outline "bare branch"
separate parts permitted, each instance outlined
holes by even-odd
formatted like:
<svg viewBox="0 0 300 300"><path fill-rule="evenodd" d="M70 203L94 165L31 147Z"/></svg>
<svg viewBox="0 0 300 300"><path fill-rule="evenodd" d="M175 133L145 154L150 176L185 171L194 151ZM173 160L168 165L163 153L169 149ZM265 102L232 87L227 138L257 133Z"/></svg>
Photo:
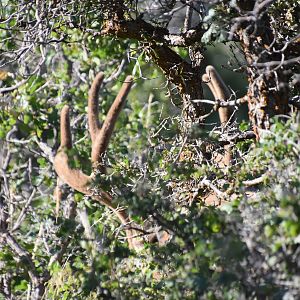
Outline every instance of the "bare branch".
<svg viewBox="0 0 300 300"><path fill-rule="evenodd" d="M13 91L17 89L23 85L28 81L29 77L26 79L24 79L19 82L13 86L8 87L0 88L0 94L3 93L1 94L7 93Z"/></svg>
<svg viewBox="0 0 300 300"><path fill-rule="evenodd" d="M274 67L286 66L288 65L297 63L300 64L300 56L298 57L291 58L289 59L285 59L283 55L283 60L277 61L271 61L259 63L260 62L255 62L252 64L256 67L261 67L265 68Z"/></svg>
<svg viewBox="0 0 300 300"><path fill-rule="evenodd" d="M184 47L189 46L200 40L205 31L203 30L201 25L193 29L188 30L183 33L178 35L170 34L167 28L152 25L148 23L140 18L128 21L124 20L108 20L105 25L101 32L92 32L96 35L112 35L117 36L123 38L129 38L147 42L164 43L173 46Z"/></svg>
<svg viewBox="0 0 300 300"><path fill-rule="evenodd" d="M219 107L230 107L228 106L234 107L242 104L247 103L247 96L245 96L234 100L226 101L223 99L210 100L208 99L194 99L190 101L198 103L203 103L215 106L214 110L218 110ZM292 100L291 101L292 103Z"/></svg>
<svg viewBox="0 0 300 300"><path fill-rule="evenodd" d="M210 188L220 200L225 199L223 200L228 200L228 195L225 193L219 190L211 181L204 178L205 179L201 180L201 185L204 185Z"/></svg>
<svg viewBox="0 0 300 300"><path fill-rule="evenodd" d="M26 213L30 205L33 200L36 193L36 189L34 188L31 194L27 200L15 223L11 231L12 232L16 231L20 226L24 219L26 215Z"/></svg>
<svg viewBox="0 0 300 300"><path fill-rule="evenodd" d="M255 133L252 131L243 131L245 132L240 132L235 134L235 135L223 137L225 136L221 136L219 140L220 144L224 145L232 143L236 143L242 141L244 141L248 139L255 139L256 137Z"/></svg>
<svg viewBox="0 0 300 300"><path fill-rule="evenodd" d="M268 177L268 175L264 174L263 175L257 178L251 180L247 180L243 181L243 184L246 186L252 186L257 185L264 182Z"/></svg>

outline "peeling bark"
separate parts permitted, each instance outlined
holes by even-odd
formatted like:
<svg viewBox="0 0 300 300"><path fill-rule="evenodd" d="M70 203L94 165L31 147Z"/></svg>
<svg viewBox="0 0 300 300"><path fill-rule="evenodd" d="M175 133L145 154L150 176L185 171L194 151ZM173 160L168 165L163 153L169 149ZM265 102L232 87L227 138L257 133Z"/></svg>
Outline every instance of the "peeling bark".
<svg viewBox="0 0 300 300"><path fill-rule="evenodd" d="M241 9L246 10L251 10L251 15L254 15L254 18L242 18L238 20L239 23L237 33L239 39L247 62L247 73L249 86L247 94L248 98L249 117L258 140L259 138L259 129L270 129L270 120L273 116L278 115L287 114L289 111L288 101L289 97L287 80L284 68L271 68L268 64L269 61L281 61L281 54L272 50L277 46L275 40L270 24L270 20L267 14L267 9L271 2L264 5L254 1L237 1Z"/></svg>

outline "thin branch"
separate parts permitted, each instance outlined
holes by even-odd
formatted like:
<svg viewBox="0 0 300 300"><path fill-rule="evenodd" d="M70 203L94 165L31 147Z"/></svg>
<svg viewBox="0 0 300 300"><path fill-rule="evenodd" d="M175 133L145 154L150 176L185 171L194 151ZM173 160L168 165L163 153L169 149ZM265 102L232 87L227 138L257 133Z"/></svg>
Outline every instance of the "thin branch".
<svg viewBox="0 0 300 300"><path fill-rule="evenodd" d="M246 131L244 132L240 132L234 135L230 136L223 137L225 136L220 137L219 141L221 145L225 145L227 144L234 143L234 144L238 142L244 141L250 139L255 139L256 137L255 133L252 131Z"/></svg>
<svg viewBox="0 0 300 300"><path fill-rule="evenodd" d="M10 87L0 88L0 94L3 93L1 94L7 93L13 91L17 89L26 83L29 79L29 78L25 79L24 79L19 82L13 86Z"/></svg>
<svg viewBox="0 0 300 300"><path fill-rule="evenodd" d="M128 51L127 50L125 58L123 58L121 62L117 68L108 78L104 79L103 83L106 84L118 78L121 74L124 69L128 63L128 58L127 60L128 55Z"/></svg>
<svg viewBox="0 0 300 300"><path fill-rule="evenodd" d="M257 67L261 67L265 68L268 67L272 67L277 66L277 67L281 66L285 66L296 63L300 64L300 55L299 57L295 57L290 59L277 61L270 61L261 63L257 62L253 62L253 66Z"/></svg>
<svg viewBox="0 0 300 300"><path fill-rule="evenodd" d="M13 232L17 230L20 226L24 219L29 206L34 198L34 197L36 193L36 188L34 188L31 194L27 200L25 204L16 221L11 231Z"/></svg>
<svg viewBox="0 0 300 300"><path fill-rule="evenodd" d="M223 199L228 200L228 195L225 193L219 190L211 181L204 178L205 179L201 180L201 183L199 184L204 185L210 188L216 195L219 199Z"/></svg>
<svg viewBox="0 0 300 300"><path fill-rule="evenodd" d="M207 99L195 99L191 100L192 102L199 103L203 103L215 106L214 110L218 110L219 107L234 107L242 104L247 103L247 96L243 96L245 97L239 98L234 100L226 101L222 99L216 99L215 101Z"/></svg>
<svg viewBox="0 0 300 300"><path fill-rule="evenodd" d="M34 139L34 140L42 152L43 156L47 158L52 164L54 160L54 154L50 146L49 146L45 143L38 140L38 138Z"/></svg>
<svg viewBox="0 0 300 300"><path fill-rule="evenodd" d="M257 185L264 182L268 177L268 175L267 174L263 174L263 175L257 178L251 180L247 180L243 181L243 185L248 186L252 186Z"/></svg>
<svg viewBox="0 0 300 300"><path fill-rule="evenodd" d="M19 130L18 129L16 126L13 126L11 130L6 134L6 141L10 143L19 144L27 144L31 142L32 138L31 138L27 140L20 140L11 138L11 135Z"/></svg>

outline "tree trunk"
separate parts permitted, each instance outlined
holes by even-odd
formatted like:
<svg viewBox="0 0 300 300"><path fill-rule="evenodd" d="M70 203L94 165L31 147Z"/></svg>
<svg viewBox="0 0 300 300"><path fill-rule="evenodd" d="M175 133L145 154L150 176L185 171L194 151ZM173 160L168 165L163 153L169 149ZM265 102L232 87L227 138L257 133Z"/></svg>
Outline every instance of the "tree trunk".
<svg viewBox="0 0 300 300"><path fill-rule="evenodd" d="M192 102L191 100L203 98L203 91L201 83L201 75L199 66L194 66L183 59L174 51L166 45L160 45L154 44L150 46L150 54L154 61L163 71L167 79L176 86L183 102L183 109L185 118L188 123L200 123L202 114L205 114L204 106L199 103Z"/></svg>
<svg viewBox="0 0 300 300"><path fill-rule="evenodd" d="M279 49L276 44L270 25L270 21L267 12L268 5L262 6L256 1L238 1L241 9L251 10L252 15L255 15L254 20L250 18L250 21L247 19L240 21L240 27L237 33L240 40L247 63L247 73L249 85L247 94L248 98L249 116L254 131L258 140L260 135L260 129L270 129L270 118L276 115L282 115L287 114L289 110L288 101L289 97L288 90L288 81L283 68L272 67L269 62L280 61L282 58L281 53L273 51L273 47Z"/></svg>

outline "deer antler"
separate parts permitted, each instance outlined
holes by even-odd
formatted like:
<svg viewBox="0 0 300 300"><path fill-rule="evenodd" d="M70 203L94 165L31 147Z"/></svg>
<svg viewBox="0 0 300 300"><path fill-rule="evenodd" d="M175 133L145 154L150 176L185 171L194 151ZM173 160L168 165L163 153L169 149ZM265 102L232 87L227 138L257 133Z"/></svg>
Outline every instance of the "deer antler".
<svg viewBox="0 0 300 300"><path fill-rule="evenodd" d="M206 67L206 72L207 73L202 76L203 83L204 81L208 86L213 94L215 100L223 100L225 101L230 99L231 94L227 86L222 79L220 75L217 71L213 66L210 65ZM218 110L221 123L222 126L225 126L228 121L229 121L232 114L232 108L230 107L220 107Z"/></svg>
<svg viewBox="0 0 300 300"><path fill-rule="evenodd" d="M70 126L69 111L69 106L64 106L61 112L60 120L61 138L61 143L57 153L54 159L54 167L56 172L61 179L71 187L76 190L109 207L117 216L123 225L127 226L130 219L125 209L117 209L117 206L113 203L111 195L100 188L96 190L93 186L93 174L88 176L78 169L71 168L69 162L68 152L72 147L72 142ZM125 81L122 86L110 109L104 122L101 128L98 117L99 91L104 77L103 73L99 73L95 78L89 92L88 107L88 116L89 130L92 142L92 151L91 160L94 168L100 168L101 172L103 169L102 159L106 150L118 116L123 106L132 85L133 80L131 76L127 76ZM142 243L135 236L135 231L130 229L125 229L130 249L141 249Z"/></svg>
<svg viewBox="0 0 300 300"><path fill-rule="evenodd" d="M95 98L94 96L98 95L98 91L100 86L97 82L97 80L103 80L103 76L97 76L95 81L91 88L89 95L89 113L91 121L90 124L92 129L91 133L91 137L94 134L94 141L92 140L93 143L91 159L93 164L102 164L102 156L105 152L108 146L109 140L111 136L118 116L125 102L127 96L129 92L132 85L132 77L128 75L119 92L110 108L106 118L100 130L99 121L97 123L98 117L98 108L96 111L95 106L98 107L98 96ZM95 88L96 92L92 92ZM93 133L92 132L96 132L97 134ZM97 113L97 115L94 114Z"/></svg>
<svg viewBox="0 0 300 300"><path fill-rule="evenodd" d="M217 71L213 66L210 65L206 67L206 73L202 77L202 81L206 83L210 89L216 101L217 100L223 100L225 101L230 99L231 94L228 88ZM221 126L224 127L229 123L233 112L232 108L228 106L229 107L219 107L218 110ZM225 151L224 164L228 166L231 160L231 156L230 145L224 146Z"/></svg>

